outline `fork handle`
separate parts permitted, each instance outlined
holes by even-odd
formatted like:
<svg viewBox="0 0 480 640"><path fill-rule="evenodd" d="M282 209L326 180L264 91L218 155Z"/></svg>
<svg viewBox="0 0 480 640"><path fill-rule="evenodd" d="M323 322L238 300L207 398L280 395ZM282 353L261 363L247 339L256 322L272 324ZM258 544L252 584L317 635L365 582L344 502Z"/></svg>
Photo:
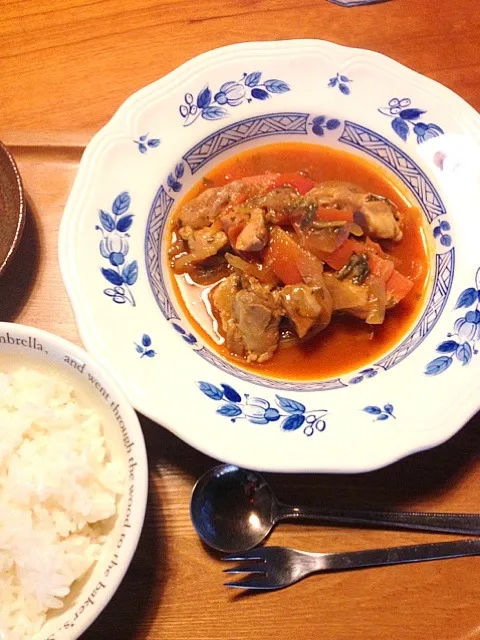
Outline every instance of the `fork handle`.
<svg viewBox="0 0 480 640"><path fill-rule="evenodd" d="M453 514L449 513L405 512L395 511L367 511L343 509L336 509L301 507L293 507L279 503L278 508L278 519L302 519L313 520L331 525L347 525L439 532L461 535L480 535L480 515L468 513Z"/></svg>
<svg viewBox="0 0 480 640"><path fill-rule="evenodd" d="M312 572L336 570L343 570L379 566L428 561L480 554L480 540L474 539L465 540L387 548L352 552L328 554L311 554L316 557L317 568Z"/></svg>

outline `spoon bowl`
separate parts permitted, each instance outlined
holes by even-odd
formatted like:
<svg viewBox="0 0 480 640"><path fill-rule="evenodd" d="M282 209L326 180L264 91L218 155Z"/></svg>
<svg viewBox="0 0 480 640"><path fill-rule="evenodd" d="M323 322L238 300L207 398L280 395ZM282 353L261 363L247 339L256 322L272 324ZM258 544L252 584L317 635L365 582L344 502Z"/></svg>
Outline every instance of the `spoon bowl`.
<svg viewBox="0 0 480 640"><path fill-rule="evenodd" d="M264 478L258 473L242 469L232 465L219 465L206 472L197 482L192 492L190 509L191 519L195 529L201 539L209 546L219 551L231 553L252 548L257 545L267 536L278 518L278 507L276 499Z"/></svg>

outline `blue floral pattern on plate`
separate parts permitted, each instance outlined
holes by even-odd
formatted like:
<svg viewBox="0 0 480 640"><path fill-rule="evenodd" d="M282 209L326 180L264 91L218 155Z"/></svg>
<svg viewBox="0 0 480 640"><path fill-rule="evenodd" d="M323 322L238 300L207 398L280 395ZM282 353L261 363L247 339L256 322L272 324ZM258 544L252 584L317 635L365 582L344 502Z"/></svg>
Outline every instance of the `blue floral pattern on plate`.
<svg viewBox="0 0 480 640"><path fill-rule="evenodd" d="M390 418L396 419L394 412L394 408L392 404L388 403L382 407L374 405L370 405L363 408L363 411L370 415L375 416L374 420L380 421L384 421Z"/></svg>
<svg viewBox="0 0 480 640"><path fill-rule="evenodd" d="M197 340L195 336L191 333L187 331L177 322L171 322L172 326L182 337L185 342L190 345L197 345Z"/></svg>
<svg viewBox="0 0 480 640"><path fill-rule="evenodd" d="M351 95L351 89L348 84L354 81L345 76L338 73L334 77L330 78L328 83L328 87L332 88L334 87L338 87L339 91L345 95Z"/></svg>
<svg viewBox="0 0 480 640"><path fill-rule="evenodd" d="M443 129L435 123L424 123L419 120L428 111L411 107L411 100L408 98L392 98L389 102L387 107L377 109L380 113L392 118L391 126L397 135L406 143L412 128L417 137L417 143L420 144L430 139L438 136L444 133Z"/></svg>
<svg viewBox="0 0 480 640"><path fill-rule="evenodd" d="M439 344L437 350L441 355L429 362L426 367L425 374L431 376L441 374L451 366L455 359L465 366L471 362L473 355L478 354L477 344L480 339L480 268L476 272L475 286L464 290L460 295L454 309L469 309L464 316L458 318L454 324L454 332L446 335L448 339Z"/></svg>
<svg viewBox="0 0 480 640"><path fill-rule="evenodd" d="M135 139L134 142L137 146L140 153L146 154L149 148L155 148L159 146L162 141L158 138L149 138L149 133L139 136L139 140Z"/></svg>
<svg viewBox="0 0 480 640"><path fill-rule="evenodd" d="M379 373L378 369L385 369L379 365L375 365L375 366L363 369L358 372L357 375L349 380L349 384L358 384L365 379L369 379L375 377Z"/></svg>
<svg viewBox="0 0 480 640"><path fill-rule="evenodd" d="M301 402L278 395L275 395L277 408L265 399L244 394L243 399L239 392L229 385L225 384L217 386L205 381L201 381L197 383L200 390L209 398L220 403L216 411L220 415L230 418L233 423L238 419L245 419L254 424L263 425L281 420L280 426L283 431L295 431L303 427L303 433L310 438L314 433L324 431L327 425L324 418L327 414L327 409L308 410Z"/></svg>
<svg viewBox="0 0 480 640"><path fill-rule="evenodd" d="M151 337L147 334L143 334L142 338L141 343L134 343L136 348L137 353L140 354L141 358L145 357L151 358L155 356L156 352L151 348L152 342Z"/></svg>
<svg viewBox="0 0 480 640"><path fill-rule="evenodd" d="M101 267L101 272L104 277L112 286L103 290L105 294L118 304L122 304L128 301L131 305L135 307L135 299L130 289L138 279L138 261L127 262L126 257L129 251L128 233L133 223L134 215L129 212L131 200L129 192L122 192L114 200L112 206L112 214L104 210L99 211L100 224L94 227L103 234L99 246L101 256L108 261L109 267Z"/></svg>
<svg viewBox="0 0 480 640"><path fill-rule="evenodd" d="M450 224L446 220L442 220L440 223L433 228L433 232L434 238L439 239L440 244L445 247L450 247L452 243L452 236L448 233L451 229Z"/></svg>
<svg viewBox="0 0 480 640"><path fill-rule="evenodd" d="M184 164L181 162L176 165L176 166L173 172L168 175L167 182L168 188L177 194L181 190L183 185L180 181L184 174Z"/></svg>
<svg viewBox="0 0 480 640"><path fill-rule="evenodd" d="M325 135L326 131L331 131L337 129L341 125L341 121L337 119L333 118L328 118L324 115L319 115L321 116L314 117L312 121L312 132L316 135L321 137Z"/></svg>
<svg viewBox="0 0 480 640"><path fill-rule="evenodd" d="M213 94L208 85L201 90L195 99L191 93L185 93L184 102L179 108L180 115L184 118L184 126L190 126L200 116L207 120L216 120L226 117L229 112L227 107L236 107L245 101L250 102L254 100L264 101L276 94L280 94L290 91L290 86L284 81L277 79L269 79L262 82L262 72L256 71L249 73L244 73L241 79L237 81L228 81L221 85L217 92Z"/></svg>

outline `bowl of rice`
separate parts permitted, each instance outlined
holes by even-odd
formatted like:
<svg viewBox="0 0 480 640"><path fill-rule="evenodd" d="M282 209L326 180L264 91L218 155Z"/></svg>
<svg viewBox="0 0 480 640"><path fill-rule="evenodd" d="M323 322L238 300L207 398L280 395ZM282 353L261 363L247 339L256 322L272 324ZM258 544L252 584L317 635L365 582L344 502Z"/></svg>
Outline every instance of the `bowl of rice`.
<svg viewBox="0 0 480 640"><path fill-rule="evenodd" d="M148 471L144 439L137 416L112 377L83 350L61 338L35 328L0 322L0 638L7 640L75 640L95 620L117 589L130 563L142 529L147 499Z"/></svg>

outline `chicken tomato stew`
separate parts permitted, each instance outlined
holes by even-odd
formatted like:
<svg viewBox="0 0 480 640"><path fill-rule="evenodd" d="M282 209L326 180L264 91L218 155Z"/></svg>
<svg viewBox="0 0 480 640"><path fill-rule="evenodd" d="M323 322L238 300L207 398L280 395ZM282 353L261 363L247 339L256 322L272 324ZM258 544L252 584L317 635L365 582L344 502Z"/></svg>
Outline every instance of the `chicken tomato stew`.
<svg viewBox="0 0 480 640"><path fill-rule="evenodd" d="M396 185L369 163L348 153L314 145L291 143L265 146L242 153L212 170L186 197L171 218L169 256L176 293L186 315L208 345L225 358L260 374L283 379L312 380L338 375L360 367L385 352L407 332L420 310L429 275L429 259L419 211L404 197Z"/></svg>

